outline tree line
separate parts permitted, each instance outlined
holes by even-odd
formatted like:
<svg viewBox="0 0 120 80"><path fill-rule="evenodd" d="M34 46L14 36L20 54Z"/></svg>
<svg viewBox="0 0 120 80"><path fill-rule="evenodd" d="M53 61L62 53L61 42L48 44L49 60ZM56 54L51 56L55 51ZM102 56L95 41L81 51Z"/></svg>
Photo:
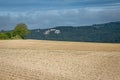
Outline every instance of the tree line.
<svg viewBox="0 0 120 80"><path fill-rule="evenodd" d="M15 30L10 31L6 31L0 32L0 39L2 40L4 40L7 39L5 40L10 39L24 39L26 35L28 35L30 32L28 29L27 25L23 23L20 23L16 25L14 29Z"/></svg>

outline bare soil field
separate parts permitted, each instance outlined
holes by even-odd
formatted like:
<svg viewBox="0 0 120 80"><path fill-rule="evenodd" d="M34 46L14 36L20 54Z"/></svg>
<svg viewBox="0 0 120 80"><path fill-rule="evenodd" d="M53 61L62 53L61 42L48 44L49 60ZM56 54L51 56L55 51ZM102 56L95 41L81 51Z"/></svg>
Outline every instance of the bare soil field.
<svg viewBox="0 0 120 80"><path fill-rule="evenodd" d="M52 41L32 40L0 40L0 80L120 80L120 44L100 43L76 42L70 42L56 41Z"/></svg>

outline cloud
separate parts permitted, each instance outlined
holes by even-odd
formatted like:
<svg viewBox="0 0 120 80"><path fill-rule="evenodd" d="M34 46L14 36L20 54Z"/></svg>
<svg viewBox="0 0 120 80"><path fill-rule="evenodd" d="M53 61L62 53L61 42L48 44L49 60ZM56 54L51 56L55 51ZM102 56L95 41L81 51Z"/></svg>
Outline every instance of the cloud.
<svg viewBox="0 0 120 80"><path fill-rule="evenodd" d="M30 29L41 28L45 28L57 26L70 26L89 25L99 23L114 21L118 21L120 20L119 16L120 16L120 4L119 0L101 0L103 1L97 0L23 0L14 0L10 1L6 0L0 0L0 4L3 4L1 5L0 6L0 30L2 29L9 30L13 29L18 23L26 23L29 27ZM13 5L12 8L9 6L5 7L5 4ZM23 4L28 5L25 7L21 5L25 5ZM38 4L38 6L37 6L34 4ZM13 8L16 6L17 6L15 9ZM48 7L52 7L51 9ZM65 7L61 7L64 6L65 4ZM27 7L30 7L31 8L27 8ZM59 10L58 8L59 6ZM49 6L46 6L47 5Z"/></svg>
<svg viewBox="0 0 120 80"><path fill-rule="evenodd" d="M68 9L75 8L85 7L96 6L103 6L107 5L105 6L110 5L116 3L120 3L120 1L118 0L0 0L0 10L14 10L12 11L17 10L32 10L30 9L35 10L39 10L44 9L42 10L47 9L47 10L50 9L64 9L62 8L67 9L70 8Z"/></svg>

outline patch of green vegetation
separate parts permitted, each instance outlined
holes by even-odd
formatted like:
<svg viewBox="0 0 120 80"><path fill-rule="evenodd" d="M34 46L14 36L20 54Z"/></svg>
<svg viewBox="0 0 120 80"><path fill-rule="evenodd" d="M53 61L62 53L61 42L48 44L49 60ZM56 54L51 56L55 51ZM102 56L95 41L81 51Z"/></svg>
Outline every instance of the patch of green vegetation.
<svg viewBox="0 0 120 80"><path fill-rule="evenodd" d="M3 40L9 39L9 38L6 34L2 33L0 33L0 39Z"/></svg>
<svg viewBox="0 0 120 80"><path fill-rule="evenodd" d="M26 24L22 23L19 24L17 24L17 25L14 29L13 31L5 32L1 32L0 35L0 40L11 39L25 39L23 38L31 32L29 31Z"/></svg>

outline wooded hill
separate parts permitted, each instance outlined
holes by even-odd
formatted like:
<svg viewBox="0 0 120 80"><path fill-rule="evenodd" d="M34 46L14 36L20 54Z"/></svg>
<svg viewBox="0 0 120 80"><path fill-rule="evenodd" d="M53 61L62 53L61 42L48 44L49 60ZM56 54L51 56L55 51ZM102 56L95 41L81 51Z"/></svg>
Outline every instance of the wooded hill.
<svg viewBox="0 0 120 80"><path fill-rule="evenodd" d="M32 39L47 40L54 40L69 41L75 41L90 42L105 42L116 43L120 43L120 21L116 22L113 22L101 24L96 24L89 26L58 26L53 28L45 29L37 29L31 30L31 33L24 38L28 39Z"/></svg>

